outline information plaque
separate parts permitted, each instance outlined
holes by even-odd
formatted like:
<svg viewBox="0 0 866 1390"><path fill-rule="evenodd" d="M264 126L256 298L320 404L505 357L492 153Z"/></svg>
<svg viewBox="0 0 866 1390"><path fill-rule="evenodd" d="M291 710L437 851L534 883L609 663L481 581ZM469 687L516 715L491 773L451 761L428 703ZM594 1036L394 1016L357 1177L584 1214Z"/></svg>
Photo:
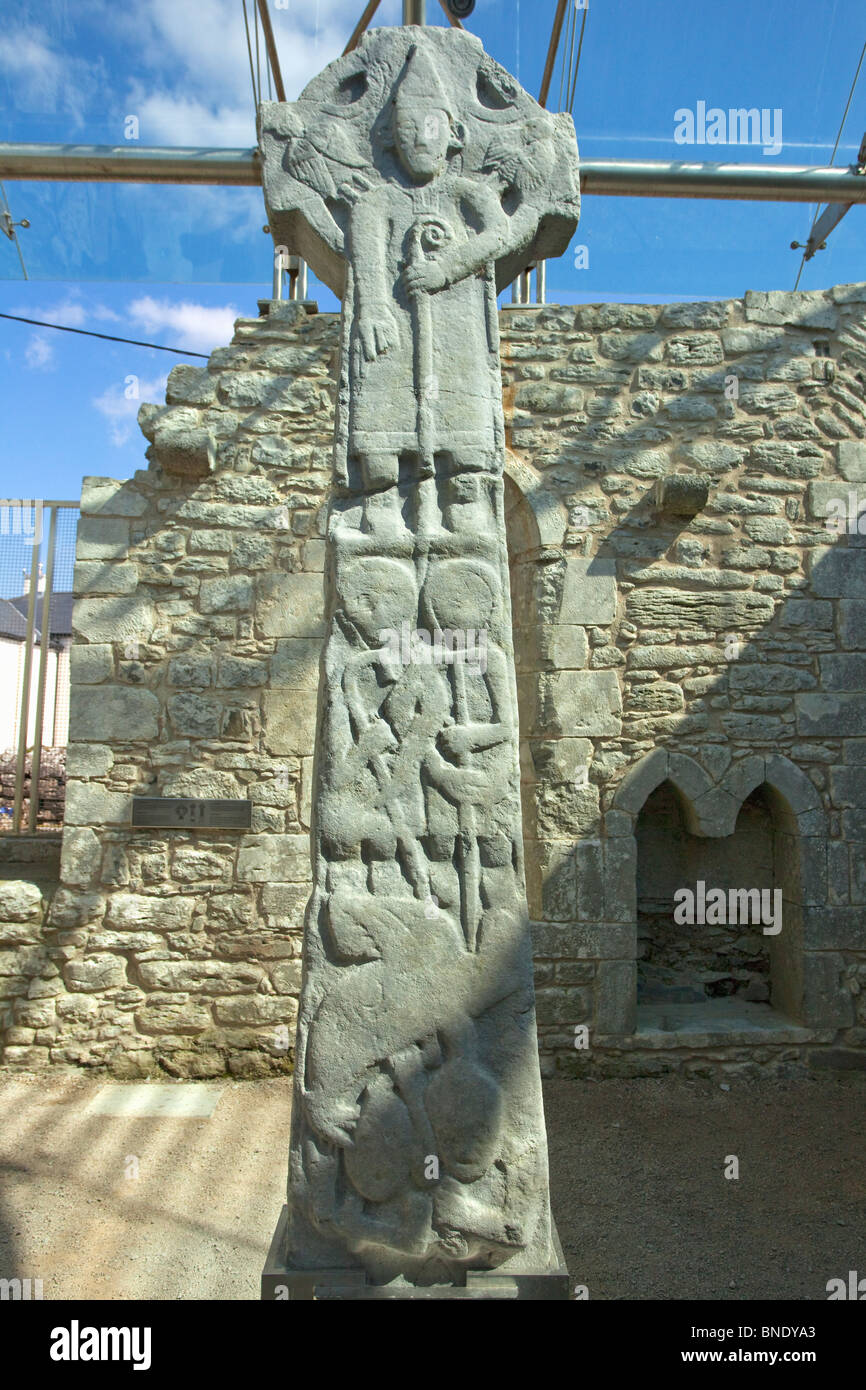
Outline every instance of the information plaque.
<svg viewBox="0 0 866 1390"><path fill-rule="evenodd" d="M203 830L250 829L252 803L245 799L212 799L147 797L137 796L132 799L132 827L182 828Z"/></svg>

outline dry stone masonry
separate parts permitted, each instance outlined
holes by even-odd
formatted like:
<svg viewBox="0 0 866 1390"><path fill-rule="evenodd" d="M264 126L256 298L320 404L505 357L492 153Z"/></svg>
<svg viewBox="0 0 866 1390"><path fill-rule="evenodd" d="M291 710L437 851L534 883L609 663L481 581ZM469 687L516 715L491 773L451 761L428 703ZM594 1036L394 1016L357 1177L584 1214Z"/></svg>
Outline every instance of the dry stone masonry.
<svg viewBox="0 0 866 1390"><path fill-rule="evenodd" d="M726 303L517 308L500 313L506 455L505 500L521 742L524 840L543 1069L602 1074L862 1067L866 1056L866 588L857 508L866 498L866 285L813 294L753 293ZM215 351L206 368L176 367L164 406L142 409L151 463L127 482L85 479L79 540L68 802L60 890L0 887L0 992L6 1065L103 1065L117 1075L261 1075L291 1066L304 908L311 891L309 841L316 689L325 622L323 574L340 330L338 318L274 303L265 317L239 320L232 345ZM661 900L701 879L709 886L783 889L781 934L697 924L653 938ZM249 796L254 824L247 834L131 830L132 795ZM765 1014L764 1026L678 1028L676 991L703 987L712 1006L743 1003ZM659 844L675 846L685 883L658 862ZM744 825L758 849L741 869ZM742 998L765 980L770 1003Z"/></svg>

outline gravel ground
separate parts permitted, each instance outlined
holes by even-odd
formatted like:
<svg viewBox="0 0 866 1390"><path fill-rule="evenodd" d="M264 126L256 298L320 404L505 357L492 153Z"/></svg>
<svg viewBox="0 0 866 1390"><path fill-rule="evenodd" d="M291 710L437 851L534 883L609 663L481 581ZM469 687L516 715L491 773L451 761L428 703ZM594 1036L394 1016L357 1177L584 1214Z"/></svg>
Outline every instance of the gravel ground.
<svg viewBox="0 0 866 1390"><path fill-rule="evenodd" d="M545 1087L554 1211L573 1282L587 1285L590 1299L826 1299L826 1280L855 1269L866 1275L866 1084L859 1078L817 1081L733 1083L727 1092L709 1083L656 1078L630 1081L550 1082ZM89 1074L32 1077L0 1071L0 1276L42 1278L45 1299L253 1299L285 1189L290 1081L224 1083L217 1108L209 1119L111 1117L87 1114L88 1104L105 1083ZM728 1154L739 1159L739 1179L723 1177Z"/></svg>

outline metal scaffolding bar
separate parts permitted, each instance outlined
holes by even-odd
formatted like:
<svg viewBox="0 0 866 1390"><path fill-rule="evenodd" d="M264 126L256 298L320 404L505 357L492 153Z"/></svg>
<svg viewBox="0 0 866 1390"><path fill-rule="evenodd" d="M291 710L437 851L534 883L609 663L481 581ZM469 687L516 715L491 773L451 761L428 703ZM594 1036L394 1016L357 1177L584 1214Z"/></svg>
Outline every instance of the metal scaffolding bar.
<svg viewBox="0 0 866 1390"><path fill-rule="evenodd" d="M50 519L44 588L41 597L40 654L37 681L37 698L35 714L31 762L31 773L28 827L31 833L36 833L39 807L39 786L41 770L41 759L44 731L45 690L48 658L50 646L50 608L52 596L58 509L54 506L50 510Z"/></svg>
<svg viewBox="0 0 866 1390"><path fill-rule="evenodd" d="M255 186L261 183L258 148L237 149L51 144L8 144L0 144L0 177L16 180L244 185Z"/></svg>
<svg viewBox="0 0 866 1390"><path fill-rule="evenodd" d="M266 49L273 77L276 94L279 101L287 101L274 35L266 0L258 0L258 8L261 21Z"/></svg>
<svg viewBox="0 0 866 1390"><path fill-rule="evenodd" d="M344 56L355 49L371 21L381 0L369 0L354 31L351 36L343 52Z"/></svg>
<svg viewBox="0 0 866 1390"><path fill-rule="evenodd" d="M866 202L866 179L856 166L847 167L782 165L769 168L764 164L718 163L693 161L587 160L580 162L581 190L585 194L623 196L670 197L793 202Z"/></svg>
<svg viewBox="0 0 866 1390"><path fill-rule="evenodd" d="M542 107L546 105L560 39L566 8L567 0L558 0L557 8L555 13L551 36L542 79L539 97L539 103Z"/></svg>
<svg viewBox="0 0 866 1390"><path fill-rule="evenodd" d="M866 202L866 176L855 166L846 167L752 164L608 159L580 161L581 189L585 195L702 198L727 200L840 203L857 204ZM0 143L0 179L60 181L258 185L261 181L258 149L221 149Z"/></svg>
<svg viewBox="0 0 866 1390"><path fill-rule="evenodd" d="M39 578L39 561L40 545L34 540L30 570L24 660L21 689L12 828L13 833L20 833L24 793L27 740L30 718L31 685L35 634L35 620Z"/></svg>

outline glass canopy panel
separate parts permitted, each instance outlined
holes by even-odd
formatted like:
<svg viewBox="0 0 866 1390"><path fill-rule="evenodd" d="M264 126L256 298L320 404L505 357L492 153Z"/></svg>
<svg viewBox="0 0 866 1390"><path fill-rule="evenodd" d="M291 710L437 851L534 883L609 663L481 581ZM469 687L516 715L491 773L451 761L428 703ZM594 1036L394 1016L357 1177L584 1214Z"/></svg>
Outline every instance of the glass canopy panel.
<svg viewBox="0 0 866 1390"><path fill-rule="evenodd" d="M581 28L585 27L572 107L583 158L687 159L765 164L828 164L865 35L861 0L816 7L808 0L732 0L724 5L683 6L680 0L588 0L588 8L569 0L548 106L566 108ZM255 142L254 108L242 0L151 0L125 7L104 0L21 0L5 19L0 41L0 107L4 140L87 144L251 147ZM267 293L272 262L261 193L255 188L9 182L5 186L13 219L32 223L17 234L32 279L252 285ZM801 259L789 242L806 241L814 210L811 205L586 196L580 227L570 253L548 267L548 300L738 296L747 288L791 288ZM342 50L363 8L362 0L272 0L269 7L288 96L294 99L309 79ZM479 0L466 24L531 93L539 92L556 0ZM801 289L864 278L865 210L855 207L803 271ZM835 162L852 163L866 126L866 71L862 72ZM22 278L15 244L0 236L0 278ZM400 22L399 0L382 0L373 24ZM427 0L428 22L447 24L438 0ZM309 294L331 308L333 298L313 281ZM262 90L268 96L263 40L259 39ZM758 117L743 123L730 113L752 110Z"/></svg>

